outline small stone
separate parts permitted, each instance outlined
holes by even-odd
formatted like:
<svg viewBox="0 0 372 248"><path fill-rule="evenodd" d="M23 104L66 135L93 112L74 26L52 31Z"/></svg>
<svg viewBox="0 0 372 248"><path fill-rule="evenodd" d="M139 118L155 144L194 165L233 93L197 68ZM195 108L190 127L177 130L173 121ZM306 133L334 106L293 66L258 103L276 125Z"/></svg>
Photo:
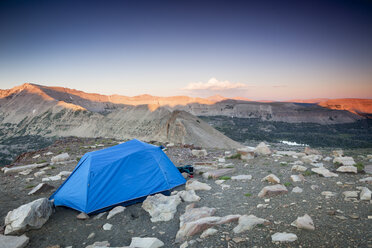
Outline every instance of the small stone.
<svg viewBox="0 0 372 248"><path fill-rule="evenodd" d="M51 162L56 163L56 162L60 162L67 161L70 157L68 153L64 153L60 154L51 158Z"/></svg>
<svg viewBox="0 0 372 248"><path fill-rule="evenodd" d="M219 185L225 182L225 180L216 180L215 183Z"/></svg>
<svg viewBox="0 0 372 248"><path fill-rule="evenodd" d="M341 216L337 215L336 218L343 220L344 220L348 219L344 216Z"/></svg>
<svg viewBox="0 0 372 248"><path fill-rule="evenodd" d="M211 228L210 228L206 230L200 235L200 239L201 237L202 239L215 234L219 231L218 230Z"/></svg>
<svg viewBox="0 0 372 248"><path fill-rule="evenodd" d="M251 180L252 178L252 176L250 175L240 175L236 176L232 176L231 179L232 180Z"/></svg>
<svg viewBox="0 0 372 248"><path fill-rule="evenodd" d="M324 191L320 193L322 194L321 195L325 196L327 199L333 197L334 197L338 194L330 191Z"/></svg>
<svg viewBox="0 0 372 248"><path fill-rule="evenodd" d="M292 242L297 240L298 239L296 235L297 234L282 232L284 233L280 233L278 232L271 236L273 242Z"/></svg>
<svg viewBox="0 0 372 248"><path fill-rule="evenodd" d="M95 237L95 233L93 231L92 234L91 232L87 238L88 239L94 238Z"/></svg>
<svg viewBox="0 0 372 248"><path fill-rule="evenodd" d="M344 191L343 194L345 198L344 199L344 200L349 201L351 197L352 198L357 198L358 196L359 191Z"/></svg>
<svg viewBox="0 0 372 248"><path fill-rule="evenodd" d="M18 174L25 175L29 175L32 171L32 169L27 169L23 171L18 172L20 173Z"/></svg>
<svg viewBox="0 0 372 248"><path fill-rule="evenodd" d="M45 174L47 172L43 171L41 171L34 173L35 178L36 177L39 177Z"/></svg>
<svg viewBox="0 0 372 248"><path fill-rule="evenodd" d="M199 201L201 198L197 195L196 194L194 190L189 190L185 191L181 191L176 194L184 201L187 202L192 202Z"/></svg>
<svg viewBox="0 0 372 248"><path fill-rule="evenodd" d="M371 200L371 196L372 192L366 187L362 187L362 189L360 195L360 200Z"/></svg>
<svg viewBox="0 0 372 248"><path fill-rule="evenodd" d="M357 168L354 166L341 166L335 171L339 172L348 173L357 173Z"/></svg>
<svg viewBox="0 0 372 248"><path fill-rule="evenodd" d="M92 219L97 220L101 218L105 215L107 214L107 212L103 212L98 214Z"/></svg>
<svg viewBox="0 0 372 248"><path fill-rule="evenodd" d="M293 165L291 169L291 171L304 172L307 170L307 167L299 165Z"/></svg>
<svg viewBox="0 0 372 248"><path fill-rule="evenodd" d="M305 180L303 175L299 174L301 175L291 175L290 177L293 182L301 182Z"/></svg>
<svg viewBox="0 0 372 248"><path fill-rule="evenodd" d="M110 231L112 229L113 225L108 223L107 223L103 225L103 230L108 231Z"/></svg>
<svg viewBox="0 0 372 248"><path fill-rule="evenodd" d="M368 177L366 178L360 179L359 182L364 182L365 183L372 184L372 177Z"/></svg>
<svg viewBox="0 0 372 248"><path fill-rule="evenodd" d="M351 214L350 217L353 219L359 219L359 216L355 214Z"/></svg>
<svg viewBox="0 0 372 248"><path fill-rule="evenodd" d="M253 215L243 215L241 216L240 216L238 225L233 229L234 233L239 233L243 232L247 230L252 230L255 226L259 224L264 224L265 222L269 222L265 219L259 218Z"/></svg>
<svg viewBox="0 0 372 248"><path fill-rule="evenodd" d="M194 180L189 180L188 182L187 180L186 186L186 190L205 190L207 191L211 189L211 188L208 184L199 182L200 181Z"/></svg>
<svg viewBox="0 0 372 248"><path fill-rule="evenodd" d="M54 187L48 184L44 183L41 183L39 184L32 189L28 194L29 195L37 194L47 192L53 189Z"/></svg>
<svg viewBox="0 0 372 248"><path fill-rule="evenodd" d="M293 188L292 192L295 193L302 193L303 191L303 189L299 187L295 186L297 187Z"/></svg>
<svg viewBox="0 0 372 248"><path fill-rule="evenodd" d="M259 192L258 196L261 197L277 195L282 194L288 193L288 192L287 188L283 185L277 184L278 185L268 186L265 187Z"/></svg>
<svg viewBox="0 0 372 248"><path fill-rule="evenodd" d="M195 149L191 151L192 155L198 157L204 157L208 155L206 154L208 154L206 150L202 149L204 150L197 150Z"/></svg>
<svg viewBox="0 0 372 248"><path fill-rule="evenodd" d="M300 217L297 218L291 225L296 227L300 229L311 230L315 230L315 227L313 221L309 215L305 214L304 216Z"/></svg>
<svg viewBox="0 0 372 248"><path fill-rule="evenodd" d="M86 213L82 212L75 217L80 220L84 220L89 219L89 217Z"/></svg>
<svg viewBox="0 0 372 248"><path fill-rule="evenodd" d="M118 207L113 208L109 213L107 217L107 219L110 219L116 215L122 212L124 212L125 208L126 207L120 206L116 206Z"/></svg>
<svg viewBox="0 0 372 248"><path fill-rule="evenodd" d="M186 241L180 245L180 248L187 248L188 246L188 242Z"/></svg>
<svg viewBox="0 0 372 248"><path fill-rule="evenodd" d="M262 182L265 181L269 182L270 183L276 184L280 183L280 179L275 175L274 174L270 174L268 175L261 180Z"/></svg>

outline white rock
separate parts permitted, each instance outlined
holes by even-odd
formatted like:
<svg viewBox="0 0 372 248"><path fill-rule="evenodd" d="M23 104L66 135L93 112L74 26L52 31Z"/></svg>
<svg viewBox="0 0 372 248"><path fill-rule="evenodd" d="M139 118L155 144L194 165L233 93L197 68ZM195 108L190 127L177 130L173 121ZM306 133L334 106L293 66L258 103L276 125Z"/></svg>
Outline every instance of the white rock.
<svg viewBox="0 0 372 248"><path fill-rule="evenodd" d="M263 142L261 142L255 149L255 154L260 155L270 155L271 153L271 151L267 145Z"/></svg>
<svg viewBox="0 0 372 248"><path fill-rule="evenodd" d="M113 225L108 223L104 224L102 228L104 229L102 230L109 231L112 229Z"/></svg>
<svg viewBox="0 0 372 248"><path fill-rule="evenodd" d="M225 182L225 180L216 180L215 183L219 185Z"/></svg>
<svg viewBox="0 0 372 248"><path fill-rule="evenodd" d="M40 157L40 154L38 154L34 156L31 158L35 159Z"/></svg>
<svg viewBox="0 0 372 248"><path fill-rule="evenodd" d="M225 158L218 158L218 162L221 163L225 163L226 162Z"/></svg>
<svg viewBox="0 0 372 248"><path fill-rule="evenodd" d="M335 157L333 161L333 163L337 163L345 166L352 166L356 164L353 158L351 157Z"/></svg>
<svg viewBox="0 0 372 248"><path fill-rule="evenodd" d="M362 189L360 195L360 200L371 200L371 194L372 192L366 187L362 187Z"/></svg>
<svg viewBox="0 0 372 248"><path fill-rule="evenodd" d="M334 197L338 194L330 191L324 191L320 193L322 194L321 195L325 196L327 199L331 197Z"/></svg>
<svg viewBox="0 0 372 248"><path fill-rule="evenodd" d="M252 178L252 176L250 175L239 175L235 176L233 176L232 175L231 180L251 180Z"/></svg>
<svg viewBox="0 0 372 248"><path fill-rule="evenodd" d="M139 248L158 248L164 246L164 243L160 240L156 238L152 237L147 237L143 238L137 237L132 237L130 247Z"/></svg>
<svg viewBox="0 0 372 248"><path fill-rule="evenodd" d="M259 204L255 207L260 208L266 208L270 205L268 204Z"/></svg>
<svg viewBox="0 0 372 248"><path fill-rule="evenodd" d="M47 172L43 171L39 171L35 173L34 174L35 177L39 177L45 174Z"/></svg>
<svg viewBox="0 0 372 248"><path fill-rule="evenodd" d="M313 221L309 215L305 214L304 216L300 217L297 218L291 225L296 227L300 229L311 230L315 230L315 227Z"/></svg>
<svg viewBox="0 0 372 248"><path fill-rule="evenodd" d="M318 162L316 163L311 163L312 166L317 167L324 167L324 164L322 162Z"/></svg>
<svg viewBox="0 0 372 248"><path fill-rule="evenodd" d="M359 191L344 191L343 194L345 198L343 199L347 201L351 199L349 198L357 198L359 193Z"/></svg>
<svg viewBox="0 0 372 248"><path fill-rule="evenodd" d="M341 166L335 171L339 172L350 173L357 173L357 168L354 166Z"/></svg>
<svg viewBox="0 0 372 248"><path fill-rule="evenodd" d="M208 154L206 150L202 149L204 150L198 150L194 149L191 151L193 156L200 157L204 157L208 155L206 154Z"/></svg>
<svg viewBox="0 0 372 248"><path fill-rule="evenodd" d="M286 187L283 185L278 184L271 186L267 186L265 187L259 192L258 197L262 197L276 195L287 193L288 191Z"/></svg>
<svg viewBox="0 0 372 248"><path fill-rule="evenodd" d="M5 218L5 234L14 234L21 233L29 229L40 229L43 225L49 218L52 213L52 205L50 201L46 198L41 198L29 203L21 206L9 212Z"/></svg>
<svg viewBox="0 0 372 248"><path fill-rule="evenodd" d="M24 175L29 175L32 171L32 169L26 169L28 170L20 171L19 174Z"/></svg>
<svg viewBox="0 0 372 248"><path fill-rule="evenodd" d="M72 172L68 171L61 171L58 175L58 176L63 177L69 177Z"/></svg>
<svg viewBox="0 0 372 248"><path fill-rule="evenodd" d="M108 213L107 219L110 219L116 215L122 212L124 212L125 208L126 207L120 206L118 206L114 208Z"/></svg>
<svg viewBox="0 0 372 248"><path fill-rule="evenodd" d="M55 176L53 176L45 178L42 179L42 182L55 181L63 179L60 177L62 176L57 175Z"/></svg>
<svg viewBox="0 0 372 248"><path fill-rule="evenodd" d="M210 228L206 230L200 235L200 238L205 238L212 235L216 234L216 233L219 231L213 228Z"/></svg>
<svg viewBox="0 0 372 248"><path fill-rule="evenodd" d="M265 219L259 218L253 215L242 215L239 219L238 225L233 229L234 233L239 233L243 232L247 230L252 230L255 226L259 224L264 224L265 222L269 222Z"/></svg>
<svg viewBox="0 0 372 248"><path fill-rule="evenodd" d="M300 174L301 175L291 175L290 177L293 182L300 182L304 181L304 176Z"/></svg>
<svg viewBox="0 0 372 248"><path fill-rule="evenodd" d="M334 150L333 152L332 150L332 155L335 157L340 157L344 156L344 154L343 150Z"/></svg>
<svg viewBox="0 0 372 248"><path fill-rule="evenodd" d="M5 174L9 174L18 172L27 170L36 168L40 168L44 167L48 165L48 163L41 163L39 164L33 164L21 166L18 166L9 168L5 167L2 169L4 173Z"/></svg>
<svg viewBox="0 0 372 248"><path fill-rule="evenodd" d="M304 172L307 170L307 167L299 165L293 165L291 169L291 171Z"/></svg>
<svg viewBox="0 0 372 248"><path fill-rule="evenodd" d="M296 235L297 234L282 232L284 233L280 233L278 232L271 236L273 242L292 242L297 240L298 239Z"/></svg>
<svg viewBox="0 0 372 248"><path fill-rule="evenodd" d="M186 190L207 190L207 191L211 189L211 188L208 184L199 182L200 181L194 180L189 180L188 182L187 180L186 186Z"/></svg>
<svg viewBox="0 0 372 248"><path fill-rule="evenodd" d="M262 182L264 181L268 181L270 183L276 184L280 183L280 179L275 175L274 174L270 174L268 175L261 180Z"/></svg>
<svg viewBox="0 0 372 248"><path fill-rule="evenodd" d="M55 163L57 162L61 162L69 160L70 157L68 153L64 153L60 154L51 158L51 162Z"/></svg>
<svg viewBox="0 0 372 248"><path fill-rule="evenodd" d="M322 159L324 160L322 161L329 162L333 159L332 158L328 156Z"/></svg>
<svg viewBox="0 0 372 248"><path fill-rule="evenodd" d="M53 152L46 152L48 153L44 153L44 155L48 156L53 154Z"/></svg>
<svg viewBox="0 0 372 248"><path fill-rule="evenodd" d="M295 193L302 193L303 191L303 189L299 187L295 186L297 187L293 188L292 192Z"/></svg>
<svg viewBox="0 0 372 248"><path fill-rule="evenodd" d="M316 163L320 161L320 159L321 161L323 157L320 155L306 155L308 156L304 156L301 158L302 162L310 164L312 163Z"/></svg>
<svg viewBox="0 0 372 248"><path fill-rule="evenodd" d="M41 183L39 184L32 189L28 194L28 195L32 195L36 193L42 192L43 191L47 191L55 187L49 185L45 183Z"/></svg>
<svg viewBox="0 0 372 248"><path fill-rule="evenodd" d="M11 236L7 235L7 236L0 234L0 248L22 248L26 247L29 241L29 239L26 235L18 236Z"/></svg>
<svg viewBox="0 0 372 248"><path fill-rule="evenodd" d="M339 176L335 173L331 172L327 169L323 167L319 167L321 168L312 168L311 170L316 173L323 176L324 177L337 177Z"/></svg>
<svg viewBox="0 0 372 248"><path fill-rule="evenodd" d="M223 190L228 189L232 186L226 184L222 184L220 185L222 189Z"/></svg>
<svg viewBox="0 0 372 248"><path fill-rule="evenodd" d="M103 248L110 247L110 243L107 241L98 241L96 242L95 242L91 245L86 246L86 248Z"/></svg>
<svg viewBox="0 0 372 248"><path fill-rule="evenodd" d="M176 194L184 201L187 202L192 202L199 201L201 198L197 195L196 194L194 190L189 190L185 191L181 191Z"/></svg>
<svg viewBox="0 0 372 248"><path fill-rule="evenodd" d="M358 181L370 184L372 184L372 177L368 177L366 178L361 179Z"/></svg>
<svg viewBox="0 0 372 248"><path fill-rule="evenodd" d="M142 205L142 208L150 214L152 223L153 222L164 221L168 221L172 219L173 219L174 215L177 211L177 207L181 202L181 198L177 195L170 196L166 196L162 194L157 194L152 196L148 196Z"/></svg>
<svg viewBox="0 0 372 248"><path fill-rule="evenodd" d="M181 244L179 248L187 248L188 247L188 243L186 240L185 242Z"/></svg>

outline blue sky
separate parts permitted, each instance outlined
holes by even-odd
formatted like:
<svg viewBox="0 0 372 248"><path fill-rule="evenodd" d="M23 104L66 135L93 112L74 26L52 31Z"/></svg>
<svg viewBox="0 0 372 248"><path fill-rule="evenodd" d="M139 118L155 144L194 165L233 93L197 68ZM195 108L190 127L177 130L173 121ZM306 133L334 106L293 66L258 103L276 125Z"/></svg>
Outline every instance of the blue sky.
<svg viewBox="0 0 372 248"><path fill-rule="evenodd" d="M331 98L346 97L372 98L372 11L372 2L367 1L164 1L30 1L5 0L0 2L0 89L9 88L27 82L53 86L62 86L96 93L129 95L148 94L164 96L175 95L208 96L216 94L227 96L241 96L253 99L265 99L282 100L286 99L327 97Z"/></svg>

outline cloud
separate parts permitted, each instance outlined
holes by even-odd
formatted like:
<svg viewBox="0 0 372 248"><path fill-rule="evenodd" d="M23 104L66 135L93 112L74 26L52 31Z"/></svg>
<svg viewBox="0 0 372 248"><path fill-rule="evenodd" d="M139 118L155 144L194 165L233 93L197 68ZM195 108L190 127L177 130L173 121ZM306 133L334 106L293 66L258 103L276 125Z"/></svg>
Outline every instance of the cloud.
<svg viewBox="0 0 372 248"><path fill-rule="evenodd" d="M182 90L195 91L202 91L204 90L217 91L235 90L240 89L246 89L248 85L241 83L232 83L228 81L219 81L215 78L211 78L208 82L204 83L202 82L198 82L190 83Z"/></svg>

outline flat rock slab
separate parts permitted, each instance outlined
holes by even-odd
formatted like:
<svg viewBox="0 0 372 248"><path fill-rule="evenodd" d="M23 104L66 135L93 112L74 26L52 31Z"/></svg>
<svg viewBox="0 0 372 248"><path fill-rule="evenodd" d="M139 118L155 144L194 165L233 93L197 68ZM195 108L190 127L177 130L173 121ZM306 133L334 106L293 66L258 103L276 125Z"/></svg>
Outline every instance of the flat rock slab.
<svg viewBox="0 0 372 248"><path fill-rule="evenodd" d="M309 164L314 163L316 163L320 161L320 159L321 161L323 157L320 155L306 155L308 156L304 156L301 158L302 162Z"/></svg>
<svg viewBox="0 0 372 248"><path fill-rule="evenodd" d="M162 194L157 194L152 196L148 196L142 205L142 208L150 214L152 223L153 222L164 221L168 221L172 219L173 219L174 215L177 211L177 206L181 203L181 199L178 195L166 196Z"/></svg>
<svg viewBox="0 0 372 248"><path fill-rule="evenodd" d="M354 166L341 166L335 171L339 172L348 173L357 173L357 168Z"/></svg>
<svg viewBox="0 0 372 248"><path fill-rule="evenodd" d="M48 184L44 183L41 183L39 184L32 189L28 194L29 195L44 193L49 191L55 188L53 187L55 186L52 186Z"/></svg>
<svg viewBox="0 0 372 248"><path fill-rule="evenodd" d="M269 221L265 219L259 218L253 215L243 215L239 217L238 225L233 229L234 233L240 233L248 230L252 230L255 226L259 224L263 224L266 222L268 222Z"/></svg>
<svg viewBox="0 0 372 248"><path fill-rule="evenodd" d="M301 175L291 175L290 177L293 182L303 182L305 180L304 176L300 174Z"/></svg>
<svg viewBox="0 0 372 248"><path fill-rule="evenodd" d="M18 236L9 236L1 235L0 233L0 248L22 248L26 247L29 241L29 239L26 235Z"/></svg>
<svg viewBox="0 0 372 248"><path fill-rule="evenodd" d="M273 242L292 242L297 240L298 239L296 234L283 232L284 233L278 233L280 232L273 234L271 237Z"/></svg>
<svg viewBox="0 0 372 248"><path fill-rule="evenodd" d="M114 208L108 213L107 219L110 219L116 215L120 213L124 212L125 208L125 207L122 206L118 206Z"/></svg>
<svg viewBox="0 0 372 248"><path fill-rule="evenodd" d="M64 153L60 154L51 158L51 162L54 163L59 162L63 162L69 160L70 157L68 153Z"/></svg>
<svg viewBox="0 0 372 248"><path fill-rule="evenodd" d="M185 185L186 190L205 190L207 191L211 189L211 188L208 184L199 182L200 181L194 180L189 180L188 182L187 180L186 187Z"/></svg>
<svg viewBox="0 0 372 248"><path fill-rule="evenodd" d="M333 161L333 163L337 163L345 166L352 166L356 164L353 158L351 157L335 157Z"/></svg>
<svg viewBox="0 0 372 248"><path fill-rule="evenodd" d="M291 169L291 171L304 172L307 170L307 167L300 165L293 165Z"/></svg>
<svg viewBox="0 0 372 248"><path fill-rule="evenodd" d="M322 167L318 168L312 168L311 171L313 171L313 172L323 176L324 177L338 177L338 174L331 172L327 169Z"/></svg>
<svg viewBox="0 0 372 248"><path fill-rule="evenodd" d="M259 192L258 197L272 196L277 195L284 194L288 193L288 192L287 188L283 185L279 184L278 184L271 186L267 186L265 187Z"/></svg>
<svg viewBox="0 0 372 248"><path fill-rule="evenodd" d="M203 174L203 177L207 179L211 178L216 179L220 178L222 176L230 174L234 172L236 170L233 168L228 168L226 169L221 169L215 170L211 170Z"/></svg>
<svg viewBox="0 0 372 248"><path fill-rule="evenodd" d="M138 248L156 248L163 247L164 245L164 243L160 240L156 238L152 237L147 237L143 238L137 237L133 237L131 241L131 243L129 247Z"/></svg>
<svg viewBox="0 0 372 248"><path fill-rule="evenodd" d="M250 180L252 179L252 175L238 175L237 176L233 176L232 175L231 180Z"/></svg>
<svg viewBox="0 0 372 248"><path fill-rule="evenodd" d="M31 170L35 168L41 168L46 166L50 163L41 163L39 164L33 164L21 166L14 167L8 168L7 167L3 168L3 170L4 174L8 174L15 173L31 169Z"/></svg>

